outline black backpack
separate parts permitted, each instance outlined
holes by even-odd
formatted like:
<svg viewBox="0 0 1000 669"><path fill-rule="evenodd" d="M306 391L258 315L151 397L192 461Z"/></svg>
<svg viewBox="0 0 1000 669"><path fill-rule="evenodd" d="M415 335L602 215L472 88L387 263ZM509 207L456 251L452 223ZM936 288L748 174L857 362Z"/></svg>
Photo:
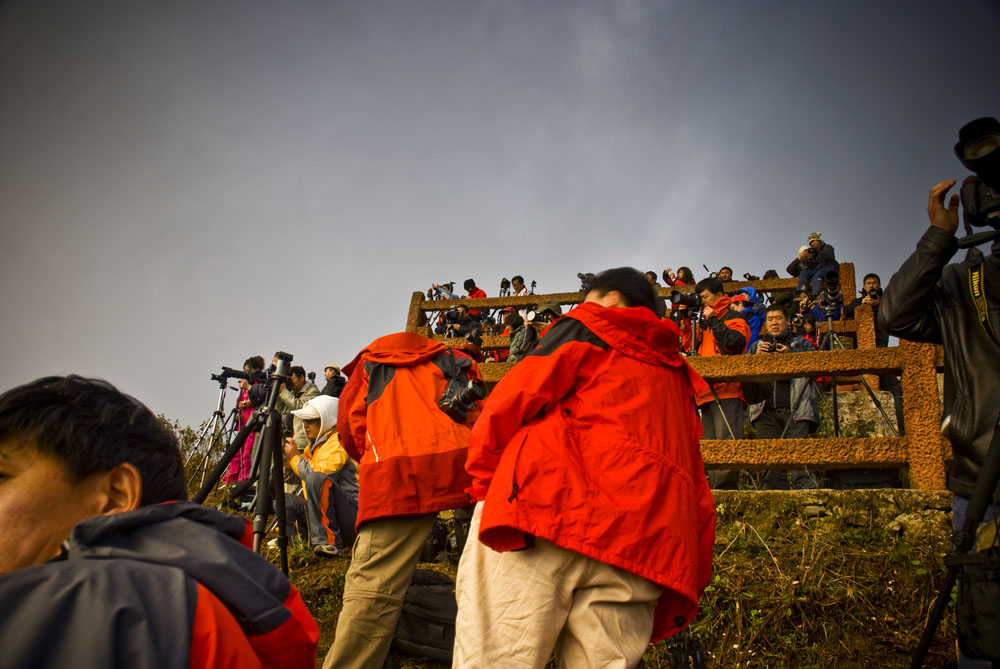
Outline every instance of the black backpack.
<svg viewBox="0 0 1000 669"><path fill-rule="evenodd" d="M451 662L455 635L455 623L457 615L457 602L455 594L455 583L448 575L431 570L417 569L405 595L401 613L391 646L410 654L443 661Z"/></svg>

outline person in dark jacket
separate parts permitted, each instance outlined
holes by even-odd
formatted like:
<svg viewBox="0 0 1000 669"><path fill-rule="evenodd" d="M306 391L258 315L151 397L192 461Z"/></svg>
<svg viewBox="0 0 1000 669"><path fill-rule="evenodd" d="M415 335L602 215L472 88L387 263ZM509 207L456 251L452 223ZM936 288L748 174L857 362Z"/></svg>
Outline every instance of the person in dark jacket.
<svg viewBox="0 0 1000 669"><path fill-rule="evenodd" d="M944 346L943 412L949 422L946 436L952 445L953 457L946 485L953 493L953 527L959 530L964 524L967 507L984 463L1000 414L1000 398L995 389L1000 373L1000 345L996 333L1000 323L1000 242L994 241L990 254L983 259L947 264L958 249L955 233L958 225L959 195L953 194L945 207L945 198L956 180L947 180L934 185L929 192L928 211L930 226L918 241L916 249L891 279L882 297L878 317L880 325L888 334L916 341L939 344ZM987 508L984 520L996 517L1000 511L1000 492L999 488L993 492L993 503ZM990 662L977 662L962 657L959 667L990 667ZM971 290L978 284L982 298L981 312Z"/></svg>
<svg viewBox="0 0 1000 669"><path fill-rule="evenodd" d="M828 273L838 269L834 247L821 240L821 233L813 232L808 235L807 245L800 248L797 258L790 263L787 270L790 275L798 278L797 291L811 291L811 296L818 296L822 289L823 280Z"/></svg>
<svg viewBox="0 0 1000 669"><path fill-rule="evenodd" d="M346 378L342 375L339 367L335 365L327 365L324 370L324 376L327 381L320 393L322 395L326 395L339 398L341 392L346 384Z"/></svg>
<svg viewBox="0 0 1000 669"><path fill-rule="evenodd" d="M245 519L186 502L186 487L176 438L145 406L105 382L70 376L43 378L0 395L0 543L0 600L5 608L0 620L1 665L17 667L149 668L220 667L314 667L318 629L294 587L276 568L245 545L252 537Z"/></svg>

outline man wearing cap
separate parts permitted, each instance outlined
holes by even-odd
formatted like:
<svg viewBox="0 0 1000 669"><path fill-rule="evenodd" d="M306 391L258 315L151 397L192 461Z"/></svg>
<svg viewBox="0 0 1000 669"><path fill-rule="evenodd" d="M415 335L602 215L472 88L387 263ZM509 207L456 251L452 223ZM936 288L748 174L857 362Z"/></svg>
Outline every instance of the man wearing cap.
<svg viewBox="0 0 1000 669"><path fill-rule="evenodd" d="M321 395L308 401L303 408L292 411L293 415L301 419L310 444L300 456L294 438L287 438L285 444L286 466L301 478L306 497L310 543L315 554L324 557L340 557L354 541L358 506L358 488L355 465L341 445L337 433L338 398Z"/></svg>
<svg viewBox="0 0 1000 669"><path fill-rule="evenodd" d="M321 395L326 395L338 398L346 382L346 380L340 372L340 368L335 365L327 365L324 370L324 376L327 382L320 392Z"/></svg>
<svg viewBox="0 0 1000 669"><path fill-rule="evenodd" d="M754 342L756 342L763 324L763 320L760 313L756 308L753 297L757 297L756 296L756 291L751 287L738 290L731 298L730 309L738 313L747 322L750 332L746 351L748 351ZM753 291L753 296L747 291Z"/></svg>
<svg viewBox="0 0 1000 669"><path fill-rule="evenodd" d="M787 270L790 275L798 278L797 291L810 291L812 296L818 295L822 289L823 280L827 273L838 268L838 264L834 252L834 247L822 241L821 233L813 232L808 235L806 246L800 247L797 258L790 263Z"/></svg>

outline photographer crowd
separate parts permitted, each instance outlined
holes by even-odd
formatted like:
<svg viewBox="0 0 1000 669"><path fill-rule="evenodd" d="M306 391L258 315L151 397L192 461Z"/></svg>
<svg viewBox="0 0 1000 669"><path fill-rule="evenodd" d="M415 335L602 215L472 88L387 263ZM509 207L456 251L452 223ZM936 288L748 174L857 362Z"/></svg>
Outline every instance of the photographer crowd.
<svg viewBox="0 0 1000 669"><path fill-rule="evenodd" d="M878 274L866 274L859 297L844 303L834 249L814 231L786 271L799 282L793 294L738 285L760 280L747 272L738 283L727 265L698 281L687 266L659 275L671 290L669 311L656 273L622 267L580 276L582 300L566 312L554 301L492 310L461 304L438 315L433 338L410 332L377 337L344 366L326 365L322 392L288 354L277 352L267 370L260 355L212 380L240 379L236 429L252 430L262 405L285 415L283 460L287 473L275 508L304 508L306 539L317 556L349 560L334 640L323 667L383 667L421 551L441 510L466 510L471 518L469 537L457 569L454 667L545 666L553 652L561 666L638 666L647 645L687 629L711 578L716 513L711 489L745 485L737 470L704 470L699 439L743 440L747 428L761 439L805 439L817 429L826 378L798 377L761 383L705 382L684 356L794 355L841 346L830 324L870 306L875 316L876 346L887 347L889 335L945 345L944 407L955 457L949 474L960 567L1000 556L1000 548L974 543L979 522L997 518L1000 469L1000 410L992 385L1000 372L1000 309L990 296L1000 295L1000 160L966 148L983 133L1000 145L1000 123L982 118L962 129L956 153L979 176L962 187L968 225L995 229L957 242L958 195L944 202L953 179L932 187L928 207L931 226L883 293ZM103 381L71 376L43 378L0 394L0 516L8 529L0 546L0 638L6 666L314 667L319 629L291 582L251 549L248 521L189 501L177 438L142 404ZM958 609L962 667L979 666L967 656L1000 660L998 645L979 630L996 630L995 588L974 569L966 569ZM216 468L228 487L247 482L270 439L250 437ZM766 489L816 488L826 482L824 473L805 467L767 471L758 481ZM899 484L896 471L841 470L829 476L834 487L886 487ZM990 256L947 264L959 246L995 239ZM512 365L489 393L480 366L488 362ZM501 296L532 296L521 275L501 282ZM487 335L509 337L506 349L484 357L481 340ZM902 430L900 379L884 374L879 383L893 394ZM450 284L432 284L428 299L457 299ZM962 598L980 598L979 620L963 611ZM470 278L463 283L469 301L488 297ZM265 532L254 517L254 546Z"/></svg>

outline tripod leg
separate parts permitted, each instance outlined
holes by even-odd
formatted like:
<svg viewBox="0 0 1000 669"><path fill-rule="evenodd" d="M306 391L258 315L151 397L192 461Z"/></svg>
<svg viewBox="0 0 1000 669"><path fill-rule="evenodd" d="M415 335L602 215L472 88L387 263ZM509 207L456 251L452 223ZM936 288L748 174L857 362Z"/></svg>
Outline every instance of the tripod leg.
<svg viewBox="0 0 1000 669"><path fill-rule="evenodd" d="M283 453L281 448L274 448L274 469L273 478L276 491L275 504L275 514L277 522L278 535L277 542L279 550L279 561L282 572L287 576L288 570L287 548L288 544L287 529L287 518L283 480Z"/></svg>

